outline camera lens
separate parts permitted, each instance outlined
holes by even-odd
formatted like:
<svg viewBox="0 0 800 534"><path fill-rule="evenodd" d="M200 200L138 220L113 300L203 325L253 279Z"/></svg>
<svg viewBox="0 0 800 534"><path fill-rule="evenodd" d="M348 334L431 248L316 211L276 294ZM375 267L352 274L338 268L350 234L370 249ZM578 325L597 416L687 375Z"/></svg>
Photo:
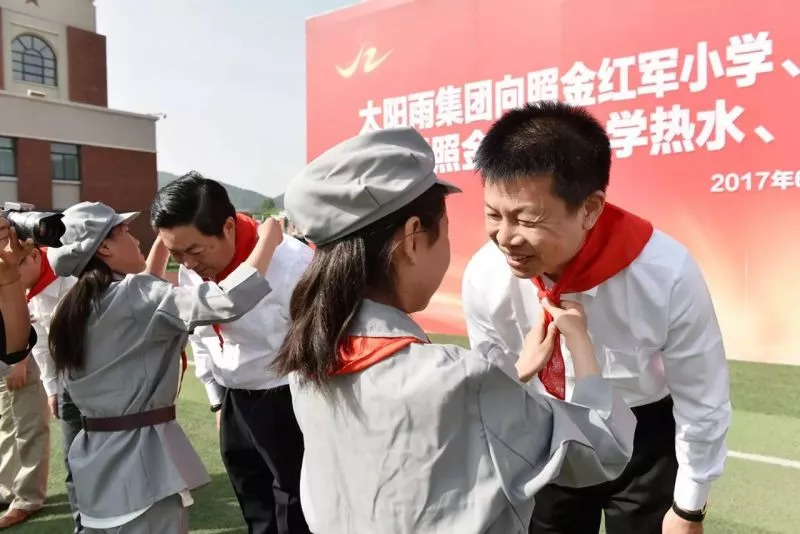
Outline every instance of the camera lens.
<svg viewBox="0 0 800 534"><path fill-rule="evenodd" d="M7 219L13 225L17 232L18 237L23 240L31 238L36 245L56 248L62 246L61 239L66 229L62 221L63 215L59 213L36 212L30 211L28 212L11 212L7 213Z"/></svg>
<svg viewBox="0 0 800 534"><path fill-rule="evenodd" d="M39 222L37 235L34 237L34 241L43 245L55 248L62 245L60 239L63 235L66 229L62 221L63 216L60 214L51 214L41 218Z"/></svg>

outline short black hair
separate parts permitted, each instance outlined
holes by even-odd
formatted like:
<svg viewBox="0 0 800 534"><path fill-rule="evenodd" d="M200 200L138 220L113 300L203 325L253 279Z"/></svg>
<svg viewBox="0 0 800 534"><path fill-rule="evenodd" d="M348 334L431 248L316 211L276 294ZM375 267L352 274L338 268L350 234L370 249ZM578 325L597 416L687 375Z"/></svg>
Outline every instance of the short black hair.
<svg viewBox="0 0 800 534"><path fill-rule="evenodd" d="M236 216L236 211L223 185L202 175L195 171L191 171L168 184L158 191L151 207L151 225L157 229L167 229L180 226L193 225L205 236L222 236L226 219Z"/></svg>
<svg viewBox="0 0 800 534"><path fill-rule="evenodd" d="M585 109L560 102L545 101L530 104L507 112L492 126L482 141L476 154L475 165L485 183L494 183L548 175L552 177L552 193L565 202L568 208L577 209L594 191L605 191L608 185L611 165L611 151L609 139L601 123Z"/></svg>

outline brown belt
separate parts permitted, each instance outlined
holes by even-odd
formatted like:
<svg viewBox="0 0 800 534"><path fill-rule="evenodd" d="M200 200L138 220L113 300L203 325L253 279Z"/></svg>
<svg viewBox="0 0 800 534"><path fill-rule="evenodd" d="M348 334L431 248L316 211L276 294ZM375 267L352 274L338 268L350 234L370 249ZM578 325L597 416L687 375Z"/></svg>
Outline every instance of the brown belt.
<svg viewBox="0 0 800 534"><path fill-rule="evenodd" d="M81 420L83 429L88 432L116 432L132 430L153 426L175 420L176 416L175 405L143 412L116 417L102 418L90 418L82 417Z"/></svg>

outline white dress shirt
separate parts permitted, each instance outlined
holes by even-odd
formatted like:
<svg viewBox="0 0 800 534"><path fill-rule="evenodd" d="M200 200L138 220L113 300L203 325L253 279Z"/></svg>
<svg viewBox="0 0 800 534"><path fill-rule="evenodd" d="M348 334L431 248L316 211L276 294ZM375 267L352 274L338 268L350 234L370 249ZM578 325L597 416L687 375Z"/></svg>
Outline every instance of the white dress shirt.
<svg viewBox="0 0 800 534"><path fill-rule="evenodd" d="M673 399L676 424L676 453L679 466L674 495L676 503L684 509L698 510L706 503L712 481L722 474L727 450L725 440L730 423L728 368L720 330L709 293L700 269L685 247L657 229L640 255L629 267L598 286L579 294L564 294L561 299L580 302L586 311L589 332L603 376L609 379L631 407L653 403L670 394ZM462 298L470 341L473 347L487 341L499 344L512 354L520 354L524 338L541 313L536 289L532 281L515 278L497 246L490 241L473 256L464 273ZM575 376L570 354L562 338L562 349L566 371L567 400L574 388ZM544 393L543 385L536 379L536 387Z"/></svg>
<svg viewBox="0 0 800 534"><path fill-rule="evenodd" d="M28 302L28 306L31 318L31 322L37 334L37 342L31 350L31 354L39 367L41 380L48 397L56 395L58 390L58 381L55 369L55 363L51 356L49 348L49 332L53 314L59 301L77 281L74 277L59 277Z"/></svg>
<svg viewBox="0 0 800 534"><path fill-rule="evenodd" d="M284 235L283 241L276 249L265 277L273 290L251 311L236 321L219 326L224 343L221 348L219 338L211 326L197 328L189 338L198 378L205 384L207 394L212 405L221 404L223 388L253 390L265 390L288 384L287 377L278 377L268 369L283 342L289 327L289 304L293 290L313 257L313 251L297 239ZM181 266L179 273L179 286L194 286L202 283L202 278L196 273Z"/></svg>

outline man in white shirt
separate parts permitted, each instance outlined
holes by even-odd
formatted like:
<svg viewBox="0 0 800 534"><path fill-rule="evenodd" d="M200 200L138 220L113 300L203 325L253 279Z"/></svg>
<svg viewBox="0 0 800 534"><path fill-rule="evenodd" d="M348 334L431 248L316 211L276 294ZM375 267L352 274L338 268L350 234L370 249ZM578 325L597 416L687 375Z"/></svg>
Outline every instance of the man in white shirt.
<svg viewBox="0 0 800 534"><path fill-rule="evenodd" d="M295 418L287 379L278 377L270 371L270 366L288 330L290 298L294 288L313 257L313 251L300 241L287 236L275 251L266 276L273 291L245 316L231 323L199 328L189 337L197 375L205 385L213 413L217 412L222 457L250 534L305 534L309 532L300 506L299 483L304 448L302 434ZM254 244L256 222L248 216L236 213L223 186L196 173L189 174L159 190L151 210L151 221L174 258L180 264L179 285L196 286L206 279L221 280L248 256Z"/></svg>
<svg viewBox="0 0 800 534"><path fill-rule="evenodd" d="M605 375L620 391L638 418L633 458L618 481L577 490L550 485L537 494L531 533L586 534L598 532L603 511L608 534L701 534L711 482L722 474L726 452L725 438L730 422L728 371L722 339L708 289L697 264L683 246L642 219L605 202L611 163L609 140L601 124L585 110L548 101L508 112L489 130L478 151L475 162L483 180L486 229L491 240L474 255L464 272L463 303L471 345L490 340L516 355L539 310L541 299L579 301L585 308L598 361ZM568 351L560 342L535 386L555 396L569 399L575 379Z"/></svg>

